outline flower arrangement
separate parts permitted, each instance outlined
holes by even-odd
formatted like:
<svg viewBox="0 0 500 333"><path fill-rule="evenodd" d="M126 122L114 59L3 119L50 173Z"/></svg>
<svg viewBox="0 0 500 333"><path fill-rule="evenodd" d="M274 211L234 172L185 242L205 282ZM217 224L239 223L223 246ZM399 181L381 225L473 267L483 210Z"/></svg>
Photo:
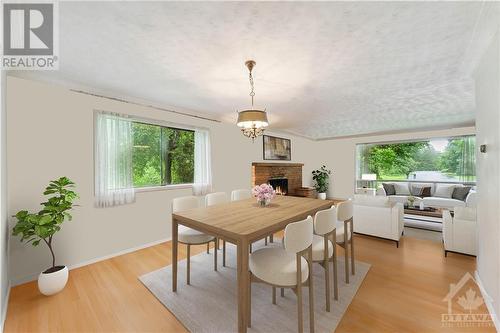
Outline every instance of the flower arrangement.
<svg viewBox="0 0 500 333"><path fill-rule="evenodd" d="M272 186L268 184L262 184L255 186L252 190L252 195L257 198L257 200L261 206L265 206L269 204L271 200L275 197L276 193Z"/></svg>

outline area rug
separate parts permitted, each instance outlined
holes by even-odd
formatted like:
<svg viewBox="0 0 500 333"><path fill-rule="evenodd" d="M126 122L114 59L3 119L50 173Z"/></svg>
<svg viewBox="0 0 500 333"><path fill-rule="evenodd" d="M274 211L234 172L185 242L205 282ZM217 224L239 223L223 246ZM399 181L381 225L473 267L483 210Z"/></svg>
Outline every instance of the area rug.
<svg viewBox="0 0 500 333"><path fill-rule="evenodd" d="M172 271L170 265L139 277L140 280L169 311L191 332L237 332L236 263L236 248L228 244L227 251L227 267L222 267L220 259L218 272L213 271L213 253L207 254L205 252L191 257L191 285L186 285L186 260L179 261L178 268L178 286L176 294L171 289L171 281ZM350 276L350 284L345 284L344 267L344 260L338 259L339 301L334 301L332 285L331 312L325 312L325 292L324 269L318 264L313 265L313 282L315 302L315 332L333 332L337 326L370 268L370 264L356 261L356 274ZM248 332L297 332L297 308L296 297L291 289L285 289L285 297L281 297L277 289L277 305L272 305L272 287L263 284L252 283L252 327ZM308 287L303 287L303 296L304 331L309 331L308 305ZM270 246L280 246L275 243ZM260 246L254 246L254 250Z"/></svg>

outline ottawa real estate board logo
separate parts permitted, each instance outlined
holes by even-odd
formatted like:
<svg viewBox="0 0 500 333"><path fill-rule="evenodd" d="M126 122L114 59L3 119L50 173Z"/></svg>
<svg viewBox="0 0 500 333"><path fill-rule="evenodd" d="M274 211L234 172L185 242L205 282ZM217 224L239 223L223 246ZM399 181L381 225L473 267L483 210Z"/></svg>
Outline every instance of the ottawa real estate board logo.
<svg viewBox="0 0 500 333"><path fill-rule="evenodd" d="M57 2L8 2L2 1L2 20L3 18L2 31L3 40L2 47L2 69L15 70L58 70L58 9Z"/></svg>

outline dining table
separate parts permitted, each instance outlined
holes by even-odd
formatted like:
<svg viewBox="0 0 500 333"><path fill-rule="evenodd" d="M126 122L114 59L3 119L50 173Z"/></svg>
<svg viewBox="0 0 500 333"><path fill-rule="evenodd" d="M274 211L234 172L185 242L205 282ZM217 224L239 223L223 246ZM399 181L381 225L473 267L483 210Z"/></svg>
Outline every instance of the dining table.
<svg viewBox="0 0 500 333"><path fill-rule="evenodd" d="M255 242L284 229L290 223L305 219L309 215L313 216L318 211L326 209L334 205L334 201L290 196L276 196L268 205L262 206L254 199L248 199L188 210L172 214L172 291L177 292L178 235L178 226L183 225L188 227L224 240L236 245L237 249L237 279L236 283L237 297L237 324L238 332L246 332L248 320L248 287L250 282L249 275L249 259L250 245Z"/></svg>

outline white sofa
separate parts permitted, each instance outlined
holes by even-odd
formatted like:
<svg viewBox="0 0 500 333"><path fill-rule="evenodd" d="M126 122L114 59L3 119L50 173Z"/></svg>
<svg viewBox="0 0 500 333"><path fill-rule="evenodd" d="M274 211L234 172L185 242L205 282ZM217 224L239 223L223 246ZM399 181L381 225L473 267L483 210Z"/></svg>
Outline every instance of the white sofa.
<svg viewBox="0 0 500 333"><path fill-rule="evenodd" d="M354 232L378 237L395 241L398 247L404 228L404 213L403 204L390 201L388 197L361 195L355 195L353 202L353 218Z"/></svg>
<svg viewBox="0 0 500 333"><path fill-rule="evenodd" d="M454 207L476 207L476 197L477 195L474 189L471 190L464 201L455 199L451 197L454 187L463 187L464 185L460 184L438 183L406 182L386 182L390 184L395 184L396 190L396 195L392 195L388 196L390 201L405 204L412 192L414 187L431 187L431 196L423 198L413 195L416 198L415 205L419 205L422 201L425 207L429 207L451 209ZM386 193L383 187L377 189L377 196L386 196ZM440 186L441 188L437 194L436 191Z"/></svg>
<svg viewBox="0 0 500 333"><path fill-rule="evenodd" d="M450 211L446 210L443 211L443 238L445 253L446 257L448 252L454 252L476 256L477 252L476 244L477 234L476 209L469 207L454 207L454 216L451 215Z"/></svg>

